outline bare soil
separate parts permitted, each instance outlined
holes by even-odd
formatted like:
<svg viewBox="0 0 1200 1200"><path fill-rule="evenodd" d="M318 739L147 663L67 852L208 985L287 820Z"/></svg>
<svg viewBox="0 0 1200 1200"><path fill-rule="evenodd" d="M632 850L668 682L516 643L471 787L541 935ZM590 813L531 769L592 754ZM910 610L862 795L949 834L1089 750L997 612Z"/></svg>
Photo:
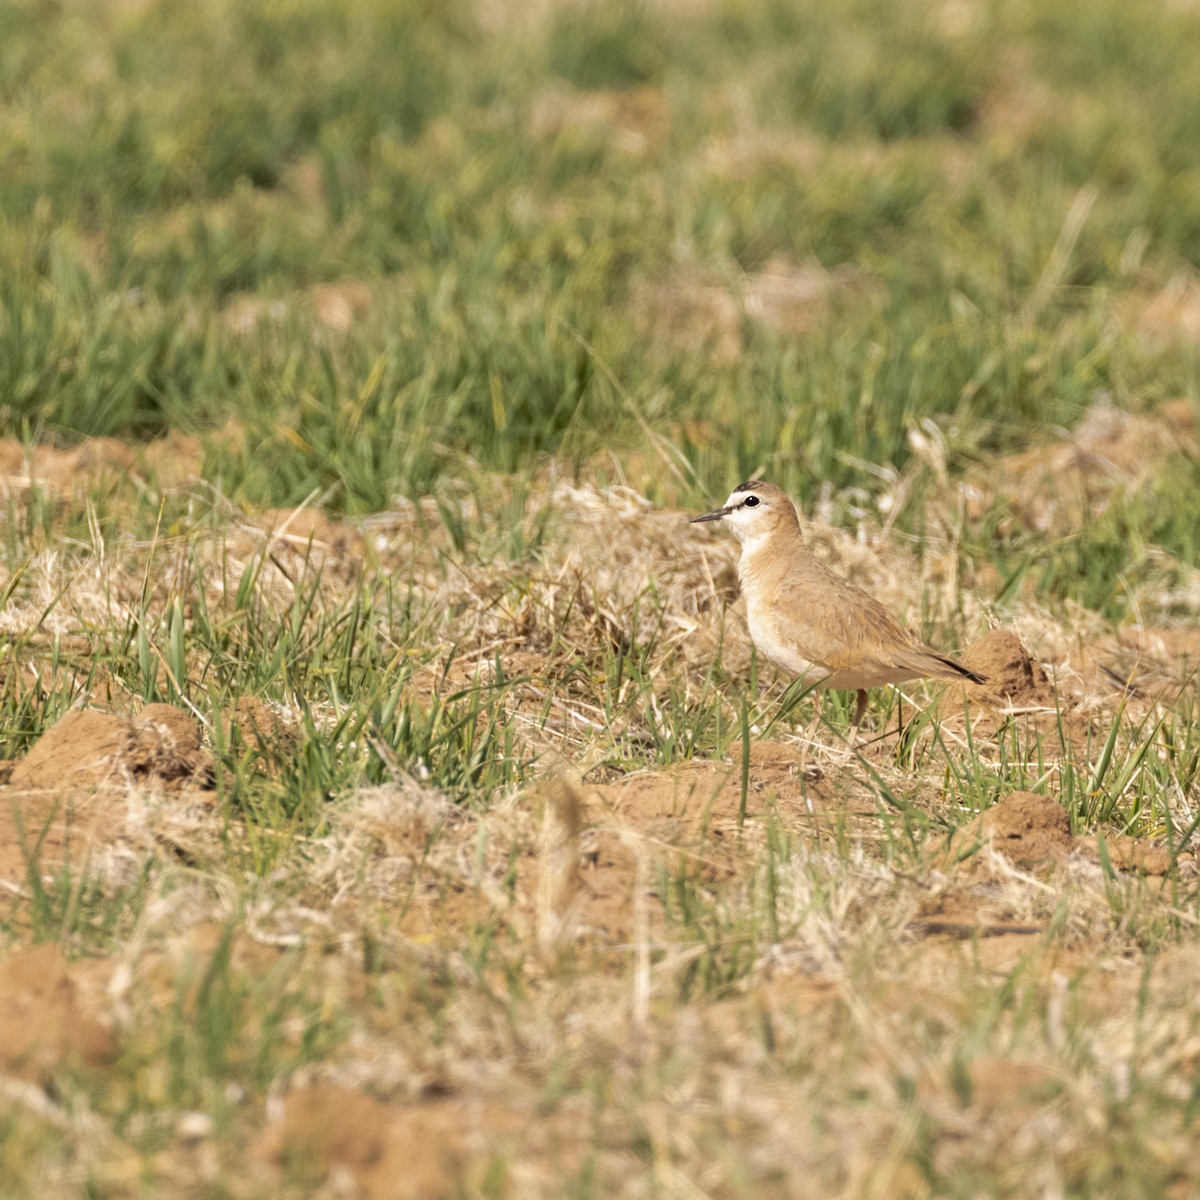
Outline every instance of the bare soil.
<svg viewBox="0 0 1200 1200"><path fill-rule="evenodd" d="M160 487L175 487L199 479L203 450L198 439L173 431L163 438L149 443L132 444L112 438L91 438L69 448L46 445L27 446L15 438L0 439L0 492L14 492L37 486L57 492L81 490L104 478L126 480L132 477L152 477Z"/></svg>
<svg viewBox="0 0 1200 1200"><path fill-rule="evenodd" d="M48 1081L61 1064L97 1069L110 1065L118 1054L118 1043L110 1024L101 1018L105 1008L103 995L83 981L86 973L65 963L58 946L47 943L10 953L0 960L0 1069L29 1081Z"/></svg>

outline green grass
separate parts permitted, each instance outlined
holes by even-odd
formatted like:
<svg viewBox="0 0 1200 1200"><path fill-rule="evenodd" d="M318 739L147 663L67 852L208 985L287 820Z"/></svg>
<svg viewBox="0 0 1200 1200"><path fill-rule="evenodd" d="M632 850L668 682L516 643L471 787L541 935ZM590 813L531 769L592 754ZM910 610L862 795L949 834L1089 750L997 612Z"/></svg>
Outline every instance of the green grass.
<svg viewBox="0 0 1200 1200"><path fill-rule="evenodd" d="M706 488L763 467L807 498L818 480L863 483L839 454L904 466L906 427L926 415L967 432L956 462L1023 444L1033 425L1070 424L1101 388L1134 409L1156 396L1195 392L1195 355L1147 355L1105 335L1108 292L1129 285L1127 246L1137 237L1148 282L1200 257L1179 199L1200 158L1180 126L1191 81L1185 17L1133 17L1101 5L1067 55L1048 50L1081 9L1065 3L1031 24L1011 5L972 15L956 33L923 6L771 4L754 11L731 4L673 25L638 4L602 3L519 34L484 30L467 6L278 6L259 11L218 2L99 19L23 10L6 39L19 129L2 162L3 363L10 424L68 436L205 427L235 413L271 457L220 454L209 469L250 500L295 503L316 489L354 512L381 508L393 494L420 494L465 459L521 476L548 453L577 457L640 440L632 407L685 448ZM745 362L718 367L666 347L629 317L630 285L660 273L681 254L726 272L753 271L776 255L866 269L879 278L880 304L856 306L802 344L750 330ZM644 158L620 153L588 126L537 137L529 116L548 87L663 87L671 125ZM283 299L316 282L359 277L379 286L376 309L345 336L317 336L304 312L257 333L234 334L218 320L221 306L239 292ZM737 86L765 130L811 139L811 162L761 153L733 174L703 166L711 138L738 139ZM1097 200L1032 325L1022 321L1079 187L1097 185ZM987 125L988 102L1008 90L1042 96L1031 139L1012 145ZM1082 95L1113 116L1100 162L1089 147L1100 135L1070 107ZM1022 75L1009 83L993 45L1022 46ZM687 445L683 427L702 416L710 444ZM1116 177L1110 160L1137 155L1137 168ZM970 164L959 179L944 164L955 154Z"/></svg>

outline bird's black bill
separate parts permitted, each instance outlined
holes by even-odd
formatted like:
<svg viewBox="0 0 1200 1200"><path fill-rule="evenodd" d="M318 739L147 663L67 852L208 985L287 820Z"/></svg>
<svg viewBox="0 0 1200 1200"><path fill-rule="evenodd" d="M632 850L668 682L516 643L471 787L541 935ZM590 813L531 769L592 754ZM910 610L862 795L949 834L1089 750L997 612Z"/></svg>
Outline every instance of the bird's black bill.
<svg viewBox="0 0 1200 1200"><path fill-rule="evenodd" d="M697 523L718 520L732 511L728 505L717 510L691 518L689 523Z"/></svg>

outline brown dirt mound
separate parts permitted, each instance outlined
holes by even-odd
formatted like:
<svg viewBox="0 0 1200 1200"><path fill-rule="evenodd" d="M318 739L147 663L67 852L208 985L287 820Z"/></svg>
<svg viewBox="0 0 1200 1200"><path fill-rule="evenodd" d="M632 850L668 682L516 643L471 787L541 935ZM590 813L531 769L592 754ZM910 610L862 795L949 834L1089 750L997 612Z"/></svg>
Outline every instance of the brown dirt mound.
<svg viewBox="0 0 1200 1200"><path fill-rule="evenodd" d="M97 1069L106 1066L116 1057L117 1047L113 1033L88 1010L84 996L55 945L45 944L11 954L0 965L0 1070L28 1079L45 1083L59 1063L78 1064Z"/></svg>
<svg viewBox="0 0 1200 1200"><path fill-rule="evenodd" d="M1048 867L1061 863L1077 846L1071 833L1069 815L1053 798L1025 791L1018 791L1000 799L990 808L959 829L953 831L938 846L930 864L940 870L954 869L972 876L986 867L986 857L978 853L985 849L994 850L1014 865L1026 869Z"/></svg>
<svg viewBox="0 0 1200 1200"><path fill-rule="evenodd" d="M348 1087L323 1082L295 1090L285 1100L281 1119L260 1139L253 1156L267 1166L286 1170L293 1177L323 1180L349 1177L354 1195L383 1200L414 1200L454 1194L473 1176L481 1176L488 1159L485 1146L477 1153L469 1125L481 1117L488 1128L513 1128L516 1116L475 1102L470 1117L463 1107L449 1100L436 1100L420 1105L390 1105Z"/></svg>
<svg viewBox="0 0 1200 1200"><path fill-rule="evenodd" d="M842 783L836 791L803 767L797 747L781 743L753 741L751 747L746 823L739 828L741 797L741 743L730 744L728 762L694 760L660 771L638 772L620 780L583 787L584 819L589 828L581 884L579 930L601 942L622 942L632 937L637 905L658 887L664 867L671 875L684 875L702 887L717 887L752 871L760 850L764 816L770 808L804 823L816 823L814 813L827 808L845 817L876 812L873 798L849 794ZM661 903L654 902L646 915L651 925L661 919Z"/></svg>
<svg viewBox="0 0 1200 1200"><path fill-rule="evenodd" d="M986 678L986 683L971 689L976 696L985 695L1014 707L1057 707L1057 694L1043 666L1032 657L1014 633L1007 630L997 629L989 632L969 647L964 656L964 663Z"/></svg>
<svg viewBox="0 0 1200 1200"><path fill-rule="evenodd" d="M202 748L199 726L189 714L168 704L148 705L136 718L89 710L69 712L40 738L12 771L10 786L16 789L66 789L117 786L150 781L173 786L209 780L212 770L211 756Z"/></svg>
<svg viewBox="0 0 1200 1200"><path fill-rule="evenodd" d="M0 787L0 878L19 888L33 865L43 878L92 861L96 850L103 872L159 848L184 861L203 859L212 852L220 830L212 824L214 760L202 741L199 723L184 709L161 704L146 706L136 717L91 710L70 712L39 739L25 757L10 767L6 784ZM258 698L243 697L223 719L232 753L249 757L251 767L267 775L276 770L295 747L296 731L285 714ZM160 792L165 803L146 803Z"/></svg>
<svg viewBox="0 0 1200 1200"><path fill-rule="evenodd" d="M1070 854L1079 854L1095 862L1102 861L1098 835L1074 836L1071 832L1069 815L1055 798L1020 790L1002 798L965 827L953 833L935 856L935 866L955 865L972 874L979 866L978 850L987 847L996 851L1016 866L1027 870L1061 864ZM1107 857L1113 868L1153 876L1167 875L1173 867L1169 849L1159 843L1111 831L1103 834ZM1194 854L1178 855L1178 864L1189 870L1194 869Z"/></svg>
<svg viewBox="0 0 1200 1200"><path fill-rule="evenodd" d="M1116 870L1133 871L1150 876L1164 876L1171 872L1172 858L1170 851L1164 845L1128 835L1110 831L1103 834L1106 853L1111 864ZM1092 858L1100 859L1099 835L1090 835L1077 839L1079 847ZM1189 853L1178 856L1178 862L1187 867L1194 865L1195 857Z"/></svg>
<svg viewBox="0 0 1200 1200"><path fill-rule="evenodd" d="M1060 728L1064 737L1073 745L1084 745L1092 731L1091 721L1079 711L1077 699L1060 693L1041 662L1035 659L1011 631L998 629L989 632L969 647L962 657L963 663L986 678L985 684L957 684L947 687L938 703L937 712L942 720L961 718L968 704L978 733L991 736L1013 719L1045 736L1048 744L1057 738Z"/></svg>
<svg viewBox="0 0 1200 1200"><path fill-rule="evenodd" d="M96 844L115 845L126 833L124 809L116 810L112 801L130 786L154 786L183 797L211 783L213 762L201 744L199 727L190 715L169 705L148 705L137 718L89 710L70 712L44 734L23 759L14 764L7 787L0 788L0 877L14 882L25 878L34 859L42 875L86 860Z"/></svg>
<svg viewBox="0 0 1200 1200"><path fill-rule="evenodd" d="M1074 844L1067 812L1053 798L1021 790L1003 798L983 814L980 820L980 830L983 840L1018 866L1033 866L1061 860L1072 850Z"/></svg>

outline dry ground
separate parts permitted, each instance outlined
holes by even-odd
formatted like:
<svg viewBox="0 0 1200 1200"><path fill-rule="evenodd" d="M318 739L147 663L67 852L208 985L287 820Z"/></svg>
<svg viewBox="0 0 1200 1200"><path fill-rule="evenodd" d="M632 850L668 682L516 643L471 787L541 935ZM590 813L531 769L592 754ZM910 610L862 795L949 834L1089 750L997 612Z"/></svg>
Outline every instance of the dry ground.
<svg viewBox="0 0 1200 1200"><path fill-rule="evenodd" d="M999 609L986 601L987 581L960 589L943 511L920 548L808 523L816 549L897 609L964 632L988 686L912 694L901 710L880 706L862 746L846 743L842 710L806 703L772 726L774 684L746 710L755 727L744 758L738 712L752 670L728 542L625 490L591 491L548 479L522 519L556 513L536 558L486 552L487 512L474 515L479 541L464 551L432 503L350 524L311 511L219 514L203 535L165 534L160 542L48 547L9 593L5 671L10 691L69 688L69 710L11 765L0 793L0 879L10 937L0 976L0 1051L8 1130L60 1194L85 1184L102 1194L447 1196L451 1195L886 1196L942 1194L1074 1195L1135 1169L1164 1196L1197 1195L1200 957L1196 932L1195 622L1106 628L1096 619L1056 620L1026 597ZM181 599L185 652L150 636L151 673L165 687L206 671L190 643L201 597L209 614L231 614L233 584L252 562L256 611L285 617L311 584L304 624L399 579L420 641L398 647L392 668L414 713L475 693L493 697L471 720L509 731L497 754L522 764L521 780L466 805L420 754L290 820L254 797L318 742L346 753L336 703L313 712L248 696L145 704L110 640L149 593L165 612ZM1060 445L980 473L938 504L962 509L997 488L1018 489L1029 523L1048 529L1080 520L1163 450L1196 454L1194 412L1177 404L1140 419L1097 413ZM3 487L17 509L43 484L64 496L106 474L137 488L140 456L105 440L59 456L8 449ZM165 465L171 486L189 488L197 449L179 444ZM684 748L703 703L725 722ZM642 645L638 682L602 678Z"/></svg>

